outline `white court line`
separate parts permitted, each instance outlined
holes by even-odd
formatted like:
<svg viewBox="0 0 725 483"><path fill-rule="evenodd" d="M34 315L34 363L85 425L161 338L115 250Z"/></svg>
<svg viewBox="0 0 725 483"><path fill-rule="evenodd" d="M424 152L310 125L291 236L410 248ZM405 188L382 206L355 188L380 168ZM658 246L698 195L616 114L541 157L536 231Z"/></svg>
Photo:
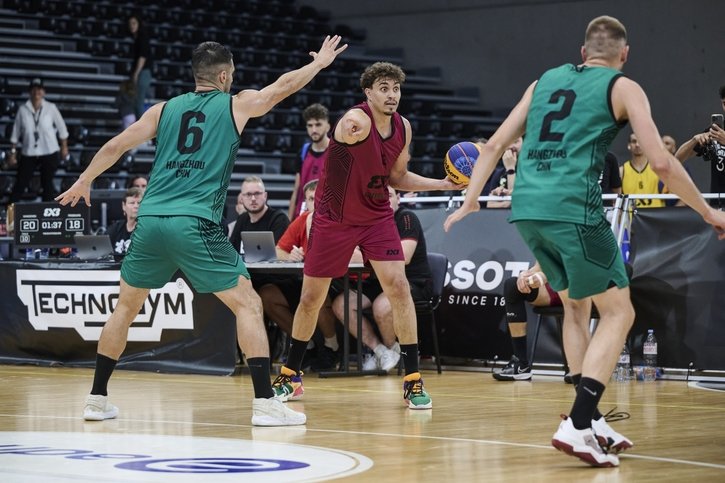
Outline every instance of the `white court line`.
<svg viewBox="0 0 725 483"><path fill-rule="evenodd" d="M396 433L386 433L363 431L337 430L331 429L315 429L305 428L307 432L316 432L325 433L398 438L455 442L462 442L526 448L554 450L553 446L492 440L438 436L414 435L408 435ZM719 464L679 459L633 454L628 452L619 454L619 458L635 459L696 466L725 470L725 464ZM123 421L139 423L172 424L183 425L240 428L257 428L257 426L240 424L194 422L165 420L152 420L121 418L117 418L118 421ZM6 414L0 413L0 417L11 417L35 419L46 419L77 420L79 417L70 417Z"/></svg>

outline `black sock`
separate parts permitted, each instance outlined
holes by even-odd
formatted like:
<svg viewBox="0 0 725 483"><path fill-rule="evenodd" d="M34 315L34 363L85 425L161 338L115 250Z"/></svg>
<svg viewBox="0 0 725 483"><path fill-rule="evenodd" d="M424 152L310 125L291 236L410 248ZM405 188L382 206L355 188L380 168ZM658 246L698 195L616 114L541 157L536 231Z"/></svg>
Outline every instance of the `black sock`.
<svg viewBox="0 0 725 483"><path fill-rule="evenodd" d="M573 386L574 384L575 392L576 392L578 386L581 380L581 374L571 375ZM599 411L597 406L594 411L592 419L597 420L601 418L602 416L601 412Z"/></svg>
<svg viewBox="0 0 725 483"><path fill-rule="evenodd" d="M605 389L605 385L591 378L586 377L582 377L578 386L576 396L570 415L573 424L576 429L585 429L591 427L591 422L595 411Z"/></svg>
<svg viewBox="0 0 725 483"><path fill-rule="evenodd" d="M93 385L90 394L107 396L107 384L115 368L117 361L101 354L97 353Z"/></svg>
<svg viewBox="0 0 725 483"><path fill-rule="evenodd" d="M254 398L272 398L274 395L270 382L270 359L267 357L256 357L247 359L246 361L249 368L254 390Z"/></svg>
<svg viewBox="0 0 725 483"><path fill-rule="evenodd" d="M405 370L405 375L408 375L412 373L419 372L418 357L418 343L414 344L408 344L400 346L401 353L401 357L403 358Z"/></svg>
<svg viewBox="0 0 725 483"><path fill-rule="evenodd" d="M301 369L302 363L307 347L309 341L303 341L291 338L291 344L287 360L285 367L294 371L299 374Z"/></svg>
<svg viewBox="0 0 725 483"><path fill-rule="evenodd" d="M524 367L528 365L527 348L527 338L525 334L524 336L520 337L512 337L512 342L514 354L517 357Z"/></svg>

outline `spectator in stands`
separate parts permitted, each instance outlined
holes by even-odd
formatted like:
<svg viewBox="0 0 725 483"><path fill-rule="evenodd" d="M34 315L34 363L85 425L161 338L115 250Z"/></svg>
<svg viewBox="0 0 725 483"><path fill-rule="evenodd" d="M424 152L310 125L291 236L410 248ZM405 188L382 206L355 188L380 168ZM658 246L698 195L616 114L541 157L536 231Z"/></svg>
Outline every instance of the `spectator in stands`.
<svg viewBox="0 0 725 483"><path fill-rule="evenodd" d="M345 275L356 245L370 262L391 302L405 370L402 395L410 409L432 409L432 401L426 390L419 370L417 329L414 305L405 275L404 257L387 192L388 185L407 191L448 191L464 188L447 179L427 179L408 170L412 132L411 123L397 112L401 97L401 87L406 75L399 66L386 62L377 62L364 69L359 82L366 100L349 109L336 124L330 143L328 158L320 178L312 230L313 242L306 253L302 294L294 319L292 340L288 358L273 386L278 396L286 399L302 397L304 390L300 370L308 342L314 331L318 313L328 294L331 279Z"/></svg>
<svg viewBox="0 0 725 483"><path fill-rule="evenodd" d="M664 145L668 151L669 151L674 155L677 151L677 144L674 138L670 135L666 134L662 136L662 140Z"/></svg>
<svg viewBox="0 0 725 483"><path fill-rule="evenodd" d="M631 153L632 159L625 162L619 169L622 183L622 193L627 195L638 194L661 194L660 179L651 167L648 160L644 155L643 151L634 133L630 133L628 145L628 149ZM663 199L638 199L635 206L638 208L644 208L663 207L665 204Z"/></svg>
<svg viewBox="0 0 725 483"><path fill-rule="evenodd" d="M299 303L302 284L302 277L287 277L276 282L262 286L259 291L267 317L276 323L288 335L292 334L293 313ZM302 370L324 371L334 369L339 361L339 347L336 331L336 320L331 308L331 303L328 299L318 315L317 326L325 343L319 345L312 338L309 342L307 354L303 362ZM306 210L290 224L277 244L276 249L278 259L296 262L303 262L306 251L311 224L317 180L306 183L303 189Z"/></svg>
<svg viewBox="0 0 725 483"><path fill-rule="evenodd" d="M528 360L527 343L527 313L524 301L534 306L561 306L562 304L558 294L548 285L546 276L537 262L534 266L527 270L520 272L517 277L511 277L504 282L504 289L506 316L508 327L511 337L513 349L513 356L506 366L501 370L493 373L493 378L500 381L531 380L531 367Z"/></svg>
<svg viewBox="0 0 725 483"><path fill-rule="evenodd" d="M30 83L29 100L20 106L16 114L10 139L11 147L8 161L11 166L17 162L18 174L10 198L11 203L20 200L31 181L36 167L40 168L43 201L53 201L55 195L54 178L60 159L65 159L68 155L68 131L62 116L54 103L47 101L44 97L46 92L42 78L33 78ZM18 143L22 146L20 154L18 159L17 148Z"/></svg>
<svg viewBox="0 0 725 483"><path fill-rule="evenodd" d="M327 150L330 141L329 136L330 126L328 109L321 104L316 103L309 106L303 111L302 116L306 124L307 133L311 141L304 144L300 154L300 162L295 177L294 185L290 200L289 219L293 220L300 214L304 197L299 188L304 187L309 181L318 179L327 158Z"/></svg>
<svg viewBox="0 0 725 483"><path fill-rule="evenodd" d="M145 110L145 103L150 87L152 80L152 74L153 60L151 54L149 34L142 21L139 15L131 15L128 20L128 27L133 39L133 62L130 78L135 86L136 95L134 107L136 119L139 119Z"/></svg>
<svg viewBox="0 0 725 483"><path fill-rule="evenodd" d="M519 138L507 148L487 184L490 188L490 196L509 196L513 191L516 174L516 166L519 153L523 139ZM511 204L510 200L506 201L491 201L487 202L487 208L508 208Z"/></svg>
<svg viewBox="0 0 725 483"><path fill-rule="evenodd" d="M663 135L662 140L665 147L669 152L675 155L677 151L677 144L674 138L670 135ZM684 202L681 200L665 200L666 206L685 206ZM663 184L665 183L660 182L660 188L662 193L670 193L669 189ZM688 166L684 165L684 160L680 160L683 162L683 166L686 172L692 177L690 170Z"/></svg>
<svg viewBox="0 0 725 483"><path fill-rule="evenodd" d="M393 314L390 300L384 292L377 278L373 277L363 281L362 310L371 309L380 337L376 333L375 329L366 316L362 317L362 343L373 351L373 355L365 359L363 370L381 369L387 371L396 366L400 358L400 346L397 341L393 323ZM388 187L390 204L394 212L395 221L400 238L405 260L405 271L410 287L410 292L414 301L430 299L431 294L432 275L428 264L426 243L423 230L419 220L413 211L401 206L399 196L392 187ZM333 312L338 319L342 320L344 316L344 294L339 294L333 302ZM357 297L355 291L350 290L349 305L349 320L357 320ZM354 336L358 336L356 324L350 324L349 330Z"/></svg>
<svg viewBox="0 0 725 483"><path fill-rule="evenodd" d="M125 79L120 83L118 92L113 105L118 109L122 124L122 130L125 129L136 121L136 96L137 98L136 85L132 79Z"/></svg>
<svg viewBox="0 0 725 483"><path fill-rule="evenodd" d="M142 191L146 189L148 182L147 177L142 175L138 175L128 179L127 188L138 188L142 190Z"/></svg>
<svg viewBox="0 0 725 483"><path fill-rule="evenodd" d="M706 130L700 133L695 134L692 138L682 144L675 155L679 160L683 162L694 156L700 157L704 160L710 162L711 168L710 193L725 193L725 131L722 125L710 124ZM723 111L725 111L725 84L719 88L719 95ZM719 207L723 206L723 200L720 198L710 200L710 205Z"/></svg>
<svg viewBox="0 0 725 483"><path fill-rule="evenodd" d="M230 238L232 245L242 253L241 236L241 231L273 231L275 242L278 242L289 225L289 220L284 211L270 207L267 203L267 193L262 179L256 176L249 176L243 181L240 194L245 211L239 215Z"/></svg>
<svg viewBox="0 0 725 483"><path fill-rule="evenodd" d="M120 259L126 255L131 242L131 236L136 226L137 220L138 210L143 196L144 190L137 187L132 187L126 190L125 196L122 202L122 208L125 219L118 220L108 227L107 234L109 235L116 259Z"/></svg>

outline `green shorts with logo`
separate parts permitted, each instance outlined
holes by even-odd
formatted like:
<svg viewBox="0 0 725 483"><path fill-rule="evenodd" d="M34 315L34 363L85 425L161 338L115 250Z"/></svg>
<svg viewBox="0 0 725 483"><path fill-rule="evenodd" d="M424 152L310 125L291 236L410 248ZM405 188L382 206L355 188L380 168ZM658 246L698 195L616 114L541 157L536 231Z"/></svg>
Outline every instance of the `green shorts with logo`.
<svg viewBox="0 0 725 483"><path fill-rule="evenodd" d="M130 246L121 266L121 276L129 285L139 288L159 288L166 284L177 270L181 270L191 283L195 290L200 293L210 293L222 291L236 286L240 275L250 279L249 274L239 254L233 247L224 233L222 227L208 220L192 216L141 216L133 232Z"/></svg>
<svg viewBox="0 0 725 483"><path fill-rule="evenodd" d="M615 286L622 288L629 286L628 279L619 247L608 223L603 219L600 224L591 226L565 222L530 220L515 221L517 229L541 266L548 279L550 286L557 291L568 289L570 299L581 299L604 292L609 288Z"/></svg>

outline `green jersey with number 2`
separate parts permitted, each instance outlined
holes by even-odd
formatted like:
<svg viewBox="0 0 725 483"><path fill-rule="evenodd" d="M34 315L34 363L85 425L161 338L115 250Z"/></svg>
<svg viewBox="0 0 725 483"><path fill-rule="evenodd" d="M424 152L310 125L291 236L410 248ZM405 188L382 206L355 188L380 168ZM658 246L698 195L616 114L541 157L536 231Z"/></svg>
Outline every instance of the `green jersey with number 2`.
<svg viewBox="0 0 725 483"><path fill-rule="evenodd" d="M597 225L604 217L599 179L604 167L604 159L610 144L624 124L616 122L611 103L611 90L617 78L623 74L617 70L604 67L578 66L567 64L545 72L535 87L527 118L524 141L518 159L516 183L512 196L512 215L509 221L530 220L548 220L590 225Z"/></svg>
<svg viewBox="0 0 725 483"><path fill-rule="evenodd" d="M235 125L232 110L232 95L216 90L205 92L183 94L168 101L162 111L157 131L157 148L148 186L139 209L139 216L149 215L160 216L189 215L207 219L216 223L221 222L228 187L240 140L240 135Z"/></svg>

